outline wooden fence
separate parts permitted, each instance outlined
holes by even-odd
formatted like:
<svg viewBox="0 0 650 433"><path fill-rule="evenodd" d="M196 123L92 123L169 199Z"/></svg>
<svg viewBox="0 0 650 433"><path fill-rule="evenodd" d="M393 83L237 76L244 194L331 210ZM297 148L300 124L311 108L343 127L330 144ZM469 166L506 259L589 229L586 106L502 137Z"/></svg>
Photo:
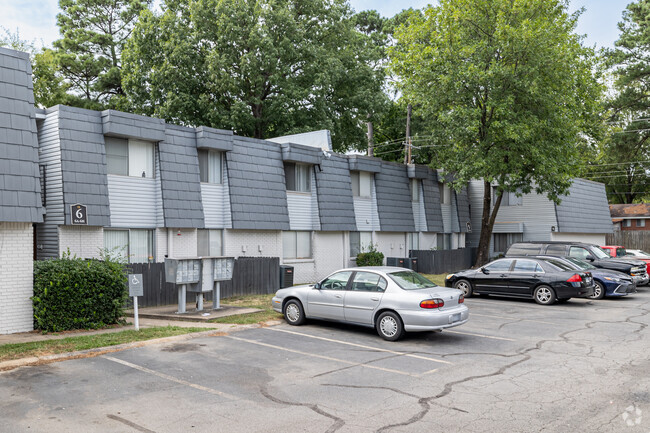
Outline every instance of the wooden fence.
<svg viewBox="0 0 650 433"><path fill-rule="evenodd" d="M411 257L418 259L418 272L428 274L438 274L455 272L461 270L470 268L475 262L477 252L477 248L463 248L454 250L411 250L409 253Z"/></svg>
<svg viewBox="0 0 650 433"><path fill-rule="evenodd" d="M279 287L280 270L278 257L240 257L235 260L232 281L221 282L221 297L225 298L238 295L269 294L275 292ZM138 298L139 307L147 307L178 304L177 285L165 282L165 270L164 263L128 264L128 273L143 274L143 296ZM212 300L212 292L204 293L204 298L207 302ZM188 301L193 301L192 294L188 292Z"/></svg>
<svg viewBox="0 0 650 433"><path fill-rule="evenodd" d="M630 249L639 249L650 253L650 231L628 231L618 230L606 235L606 245L620 245Z"/></svg>

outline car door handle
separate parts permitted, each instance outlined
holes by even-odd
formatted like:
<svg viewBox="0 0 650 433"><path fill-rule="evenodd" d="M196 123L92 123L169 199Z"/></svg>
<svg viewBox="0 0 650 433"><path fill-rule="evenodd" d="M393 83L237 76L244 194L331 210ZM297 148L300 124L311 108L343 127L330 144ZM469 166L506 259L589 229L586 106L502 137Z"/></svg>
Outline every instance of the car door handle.
<svg viewBox="0 0 650 433"><path fill-rule="evenodd" d="M342 295L338 294L336 294L335 297L338 298L342 298Z"/></svg>
<svg viewBox="0 0 650 433"><path fill-rule="evenodd" d="M371 300L374 301L379 301L379 298L377 297L372 297Z"/></svg>
<svg viewBox="0 0 650 433"><path fill-rule="evenodd" d="M505 274L501 274L500 277L506 277L509 275Z"/></svg>

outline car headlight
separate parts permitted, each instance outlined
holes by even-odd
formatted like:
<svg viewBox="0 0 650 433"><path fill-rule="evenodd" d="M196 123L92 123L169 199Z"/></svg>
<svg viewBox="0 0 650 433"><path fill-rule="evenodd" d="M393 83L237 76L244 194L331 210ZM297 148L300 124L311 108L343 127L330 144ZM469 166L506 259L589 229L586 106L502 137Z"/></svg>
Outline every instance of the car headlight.
<svg viewBox="0 0 650 433"><path fill-rule="evenodd" d="M619 278L615 277L605 277L603 278L610 281L618 282L622 281Z"/></svg>
<svg viewBox="0 0 650 433"><path fill-rule="evenodd" d="M453 277L455 274L448 274L446 277L447 280Z"/></svg>

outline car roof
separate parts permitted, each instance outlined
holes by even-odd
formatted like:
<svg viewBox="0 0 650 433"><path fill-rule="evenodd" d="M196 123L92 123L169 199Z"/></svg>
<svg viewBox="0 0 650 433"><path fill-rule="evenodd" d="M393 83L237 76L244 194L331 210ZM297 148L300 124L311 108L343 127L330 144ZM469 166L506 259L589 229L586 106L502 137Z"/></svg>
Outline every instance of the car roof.
<svg viewBox="0 0 650 433"><path fill-rule="evenodd" d="M414 272L410 269L401 267L387 266L366 266L364 267L353 267L349 268L341 269L335 272L344 271L376 271L388 273L391 272L405 271L409 271Z"/></svg>
<svg viewBox="0 0 650 433"><path fill-rule="evenodd" d="M530 244L543 245L547 244L570 245L587 245L596 246L596 244L586 242L574 241L523 241L519 242L516 242L511 245Z"/></svg>

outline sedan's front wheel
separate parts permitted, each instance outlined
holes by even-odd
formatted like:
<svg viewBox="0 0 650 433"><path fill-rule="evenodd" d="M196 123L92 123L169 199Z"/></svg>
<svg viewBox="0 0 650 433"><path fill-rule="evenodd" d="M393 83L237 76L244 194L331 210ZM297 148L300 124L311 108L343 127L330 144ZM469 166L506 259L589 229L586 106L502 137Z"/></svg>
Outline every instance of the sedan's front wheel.
<svg viewBox="0 0 650 433"><path fill-rule="evenodd" d="M305 322L305 318L304 311L302 305L299 301L295 300L290 300L285 304L284 311L284 316L286 321L291 325L301 325Z"/></svg>
<svg viewBox="0 0 650 433"><path fill-rule="evenodd" d="M604 298L606 293L606 290L604 286L600 282L596 281L594 281L595 284L594 291L593 295L589 296L590 300L591 299L599 300Z"/></svg>
<svg viewBox="0 0 650 433"><path fill-rule="evenodd" d="M556 297L555 293L551 287L545 285L541 285L536 288L534 292L534 298L537 303L543 305L548 305L552 304L556 301Z"/></svg>
<svg viewBox="0 0 650 433"><path fill-rule="evenodd" d="M454 284L454 288L458 289L462 291L465 298L469 297L471 296L473 291L470 282L466 280L462 279L460 280L459 280Z"/></svg>
<svg viewBox="0 0 650 433"><path fill-rule="evenodd" d="M376 325L376 329L379 335L384 339L390 341L396 341L400 339L404 332L403 325L400 317L394 312L387 311L383 313L377 318Z"/></svg>

